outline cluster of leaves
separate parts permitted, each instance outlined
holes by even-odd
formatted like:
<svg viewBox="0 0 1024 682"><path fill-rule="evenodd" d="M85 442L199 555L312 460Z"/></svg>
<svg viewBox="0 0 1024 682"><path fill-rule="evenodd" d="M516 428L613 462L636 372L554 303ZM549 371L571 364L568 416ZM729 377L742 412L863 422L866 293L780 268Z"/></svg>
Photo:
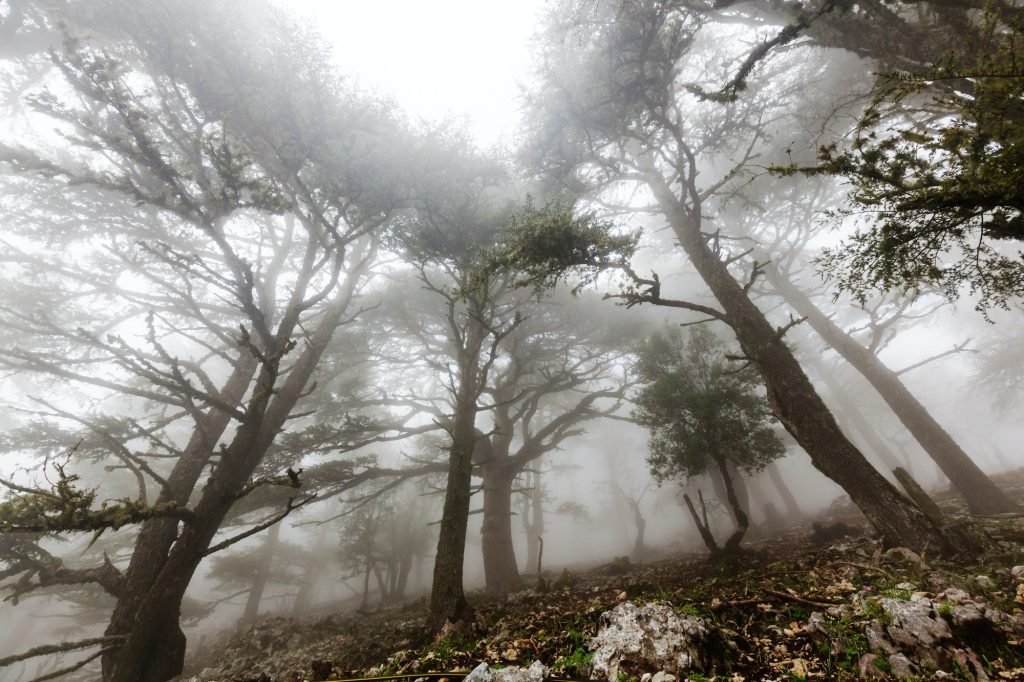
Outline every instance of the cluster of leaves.
<svg viewBox="0 0 1024 682"><path fill-rule="evenodd" d="M926 284L943 290L954 299L965 289L979 297L977 308L1008 307L1010 301L1024 297L1024 256L1019 248L1024 238L1024 47L1020 26L1006 25L989 16L985 20L986 45L975 46L966 54L955 54L922 73L888 74L876 99L863 116L852 148L845 150L834 144L821 148L818 166L810 171L839 175L851 183L854 208L876 214L872 223L836 249L826 250L818 264L844 289L864 299L871 290L910 289Z"/></svg>
<svg viewBox="0 0 1024 682"><path fill-rule="evenodd" d="M570 203L555 201L538 208L529 200L523 209L513 216L498 246L490 252L486 267L488 271L499 270L518 272L517 285L532 287L537 293L554 287L574 275L578 277L572 289L575 294L605 271L627 267L640 239L639 230L622 234L613 222L599 219L593 212L577 213Z"/></svg>
<svg viewBox="0 0 1024 682"><path fill-rule="evenodd" d="M698 476L722 458L749 472L757 471L784 454L784 447L772 428L773 419L764 396L757 393L762 384L759 377L751 366L737 367L725 354L720 340L709 329L694 326L686 338L678 328L670 328L649 338L640 349L635 369L645 386L636 397L636 420L651 430L649 463L653 475L660 480Z"/></svg>

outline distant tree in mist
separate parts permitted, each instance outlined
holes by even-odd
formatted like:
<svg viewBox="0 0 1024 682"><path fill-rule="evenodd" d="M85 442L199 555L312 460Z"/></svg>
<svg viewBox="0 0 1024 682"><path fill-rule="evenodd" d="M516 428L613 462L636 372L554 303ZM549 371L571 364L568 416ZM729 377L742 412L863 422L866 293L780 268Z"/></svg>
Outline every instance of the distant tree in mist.
<svg viewBox="0 0 1024 682"><path fill-rule="evenodd" d="M740 506L730 465L749 473L756 473L786 452L772 427L774 420L763 393L763 385L755 369L727 359L724 345L714 333L703 327L693 327L685 338L678 328L670 328L649 338L640 350L635 369L644 386L635 397L637 422L651 430L648 461L656 480L684 480L715 470L724 483L726 498L737 522L737 528L721 550L729 553L737 549L749 525L748 510ZM711 542L708 547L717 553L719 547ZM699 526L703 521L695 515L695 520Z"/></svg>

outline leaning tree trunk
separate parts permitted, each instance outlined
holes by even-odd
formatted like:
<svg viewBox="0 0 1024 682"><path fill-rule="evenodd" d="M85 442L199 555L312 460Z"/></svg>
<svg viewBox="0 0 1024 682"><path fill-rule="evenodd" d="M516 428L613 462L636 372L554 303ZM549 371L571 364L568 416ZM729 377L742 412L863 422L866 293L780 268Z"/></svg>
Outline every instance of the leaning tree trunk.
<svg viewBox="0 0 1024 682"><path fill-rule="evenodd" d="M227 448L223 449L192 513L193 520L183 524L179 534L176 522L154 526L148 534L144 523L126 577L126 587L119 596L106 635L125 638L122 644L103 657L103 682L163 682L180 674L184 664L185 638L179 626L181 601L195 572L227 514L284 424L303 392L352 295L358 277L351 277L329 306L282 386L276 386L279 367L285 348L265 350L262 365L245 410L245 416ZM187 499L210 459L208 455L178 459L168 483L173 493ZM253 358L243 353L221 398L228 404L239 404L252 374L245 372ZM192 438L212 451L223 430L207 432L200 424ZM218 426L229 423L221 411L212 411L210 419ZM237 385L243 387L237 399L232 392Z"/></svg>
<svg viewBox="0 0 1024 682"><path fill-rule="evenodd" d="M265 363L246 411L246 417L228 448L221 453L220 461L207 482L200 500L193 511L193 520L185 523L164 564L150 587L138 601L134 623L125 640L114 653L114 662L105 678L106 682L164 682L182 672L183 660L176 648L170 648L164 638L168 636L171 623L177 628L182 600L194 574L236 498L237 493L250 478L290 410L290 406L283 414L266 415L276 378L279 360L270 357Z"/></svg>
<svg viewBox="0 0 1024 682"><path fill-rule="evenodd" d="M804 317L821 337L871 383L902 423L940 468L945 475L964 497L971 511L977 514L994 514L1019 511L1020 507L995 484L960 447L905 386L896 373L887 367L870 351L858 343L820 311L809 297L771 265L765 268L766 277L775 290Z"/></svg>
<svg viewBox="0 0 1024 682"><path fill-rule="evenodd" d="M139 614L139 606L163 569L178 535L179 522L175 519L159 518L144 522L141 526L125 576L124 586L117 598L105 636L127 636L132 630L138 617L163 620L161 637L164 643L158 659L153 661L154 666L162 666L161 660L166 660L168 668L173 668L175 661L184 661L186 641L175 613ZM193 433L181 456L176 462L156 502L185 506L215 450L216 444L230 424L231 418L227 411L211 408ZM229 405L239 405L258 367L254 357L247 353L240 357L221 393L222 400ZM112 649L100 658L103 680L109 679L119 654L117 649Z"/></svg>
<svg viewBox="0 0 1024 682"><path fill-rule="evenodd" d="M483 516L481 534L485 582L487 590L496 594L505 594L518 588L520 578L513 544L511 499L515 472L508 466L491 465L482 467L483 479Z"/></svg>
<svg viewBox="0 0 1024 682"><path fill-rule="evenodd" d="M877 429L871 426L864 415L833 375L817 360L810 360L807 364L811 370L819 376L825 384L844 418L874 453L885 468L890 471L902 465L898 457L892 452L878 434Z"/></svg>
<svg viewBox="0 0 1024 682"><path fill-rule="evenodd" d="M814 465L847 492L888 545L905 546L920 551L929 548L950 548L943 533L871 466L855 446L847 439L778 332L750 299L745 289L731 275L726 264L710 248L700 228L700 198L695 190L690 190L695 207L684 207L660 174L652 168L646 175L650 186L683 249L719 303L745 355L756 364L766 385L769 402L776 417L809 455Z"/></svg>

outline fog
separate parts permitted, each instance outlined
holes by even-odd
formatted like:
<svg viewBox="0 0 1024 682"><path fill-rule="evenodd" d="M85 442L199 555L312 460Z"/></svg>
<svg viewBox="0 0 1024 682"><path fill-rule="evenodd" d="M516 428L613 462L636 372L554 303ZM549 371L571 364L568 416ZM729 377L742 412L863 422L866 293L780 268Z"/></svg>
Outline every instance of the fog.
<svg viewBox="0 0 1024 682"><path fill-rule="evenodd" d="M890 544L931 543L921 511L899 490L893 468L903 468L927 490L952 489L978 514L1006 513L987 476L1021 467L1020 286L935 276L954 269L963 247L941 249L927 282L875 277L859 289L847 263L828 271L827 260L876 224L842 171L808 172L822 144L848 149L874 93L881 56L812 33L756 59L732 98L720 89L788 19L754 7L746 14L675 7L649 26L644 10L664 3L481 2L392 3L0 0L0 563L1 680L29 680L68 668L63 679L167 680L226 632L242 632L265 616L304 618L419 604L435 633L479 598L499 596L620 560L639 564L718 553L731 537L748 546L846 514ZM1019 240L1006 239L984 253L1019 265ZM886 115L894 125L915 120L914 92ZM701 538L698 500L720 548Z"/></svg>

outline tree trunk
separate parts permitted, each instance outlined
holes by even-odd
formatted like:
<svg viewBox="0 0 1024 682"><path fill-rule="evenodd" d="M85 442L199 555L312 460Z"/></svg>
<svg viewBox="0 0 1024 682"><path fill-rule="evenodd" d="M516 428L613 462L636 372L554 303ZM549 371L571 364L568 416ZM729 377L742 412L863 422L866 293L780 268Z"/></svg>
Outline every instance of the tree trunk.
<svg viewBox="0 0 1024 682"><path fill-rule="evenodd" d="M281 526L280 522L270 528L265 539L258 563L241 622L243 626L253 623L257 618L259 609L268 580L273 560L278 544Z"/></svg>
<svg viewBox="0 0 1024 682"><path fill-rule="evenodd" d="M520 578L513 544L511 502L514 473L506 466L489 465L483 467L483 517L481 534L486 590L496 594L505 594L518 588Z"/></svg>
<svg viewBox="0 0 1024 682"><path fill-rule="evenodd" d="M946 538L920 511L870 465L843 433L780 335L730 273L725 263L711 250L700 228L700 199L695 190L691 190L696 206L684 208L658 171L652 169L646 174L651 187L684 251L721 306L744 354L756 364L765 382L769 401L775 415L807 453L816 467L845 490L873 525L887 545L908 547L918 551L949 547Z"/></svg>
<svg viewBox="0 0 1024 682"><path fill-rule="evenodd" d="M477 412L475 378L463 375L452 431L452 440L445 498L435 561L427 626L433 632L437 632L449 621L462 620L468 606L463 589L463 568L469 512L474 449L476 437L475 420Z"/></svg>
<svg viewBox="0 0 1024 682"><path fill-rule="evenodd" d="M185 638L179 627L181 601L196 570L234 502L285 423L306 386L351 297L359 277L351 275L328 307L299 358L291 367L283 386L276 386L280 360L285 349L267 349L242 420L229 445L223 449L193 511L194 520L183 524L179 534L177 521L143 524L130 564L124 593L120 595L105 635L125 636L124 643L103 658L103 682L164 682L180 674L184 664ZM193 434L189 447L195 442L207 448L205 456L183 456L174 466L167 488L183 505L191 494L230 418L221 411L212 409L208 420L222 429L208 431L200 425ZM242 354L221 398L228 404L239 404L253 373L245 371L254 361L248 353ZM242 389L237 397L231 391L239 385Z"/></svg>
<svg viewBox="0 0 1024 682"><path fill-rule="evenodd" d="M822 313L808 296L769 264L764 271L770 284L800 315L805 317L819 335L871 383L903 424L963 496L972 512L978 514L994 514L1019 511L1020 507L994 484L903 384L898 375L883 364L878 357L857 342Z"/></svg>
<svg viewBox="0 0 1024 682"><path fill-rule="evenodd" d="M732 511L733 516L736 522L736 528L722 548L723 553L735 553L739 548L741 542L749 527L749 518L739 499L734 486L733 477L730 472L730 467L724 457L716 457L716 463L724 485L728 504Z"/></svg>
<svg viewBox="0 0 1024 682"><path fill-rule="evenodd" d="M845 420L849 422L879 460L885 469L890 470L900 466L900 461L879 436L876 429L871 426L861 411L834 377L817 359L811 359L807 364L824 382Z"/></svg>
<svg viewBox="0 0 1024 682"><path fill-rule="evenodd" d="M327 526L323 525L318 532L316 540L310 548L307 558L303 563L303 572L299 589L292 607L292 615L298 617L304 616L309 607L312 595L323 569L324 562L322 556L318 553L325 542Z"/></svg>
<svg viewBox="0 0 1024 682"><path fill-rule="evenodd" d="M164 567L170 552L178 536L178 520L157 518L147 521L141 525L125 577L123 592L118 597L105 632L105 636L126 636L133 630L136 619L140 618L139 606ZM194 431L180 458L176 461L165 486L158 497L157 503L173 503L183 506L187 504L214 451L216 444L232 420L225 411L214 408L208 411L202 422ZM238 405L258 368L255 358L246 353L240 357L222 391L222 398L226 404ZM185 636L177 624L177 614L165 613L161 614L147 614L141 617L165 620L174 617L175 624L164 623L159 625L164 642L159 665L171 665L169 661L180 659L183 665L185 653ZM119 650L115 649L101 657L101 668L104 681L109 679L119 655ZM163 679L175 676L176 672Z"/></svg>
<svg viewBox="0 0 1024 682"><path fill-rule="evenodd" d="M635 562L639 562L643 561L646 553L645 540L646 521L642 513L640 502L636 501L635 503L631 503L636 531L636 536L632 553L630 558Z"/></svg>
<svg viewBox="0 0 1024 682"><path fill-rule="evenodd" d="M523 528L526 538L527 553L523 573L527 574L533 571L537 564L539 543L538 539L544 532L544 518L542 480L541 472L539 466L531 474L529 486L531 489L528 512L523 514Z"/></svg>
<svg viewBox="0 0 1024 682"><path fill-rule="evenodd" d="M699 532L700 536L712 555L717 555L720 551L708 521L706 505L699 489L698 496L701 507L701 515L698 514L689 495L684 493L683 498L687 508L691 515Z"/></svg>
<svg viewBox="0 0 1024 682"><path fill-rule="evenodd" d="M393 595L394 600L398 601L404 598L406 594L408 584L408 580L413 564L413 555L410 553L403 553L399 559L397 579L395 585Z"/></svg>
<svg viewBox="0 0 1024 682"><path fill-rule="evenodd" d="M802 518L803 514L791 490L781 475L775 462L772 462L767 465L766 470L772 482L783 501L786 508L787 514L790 520Z"/></svg>

